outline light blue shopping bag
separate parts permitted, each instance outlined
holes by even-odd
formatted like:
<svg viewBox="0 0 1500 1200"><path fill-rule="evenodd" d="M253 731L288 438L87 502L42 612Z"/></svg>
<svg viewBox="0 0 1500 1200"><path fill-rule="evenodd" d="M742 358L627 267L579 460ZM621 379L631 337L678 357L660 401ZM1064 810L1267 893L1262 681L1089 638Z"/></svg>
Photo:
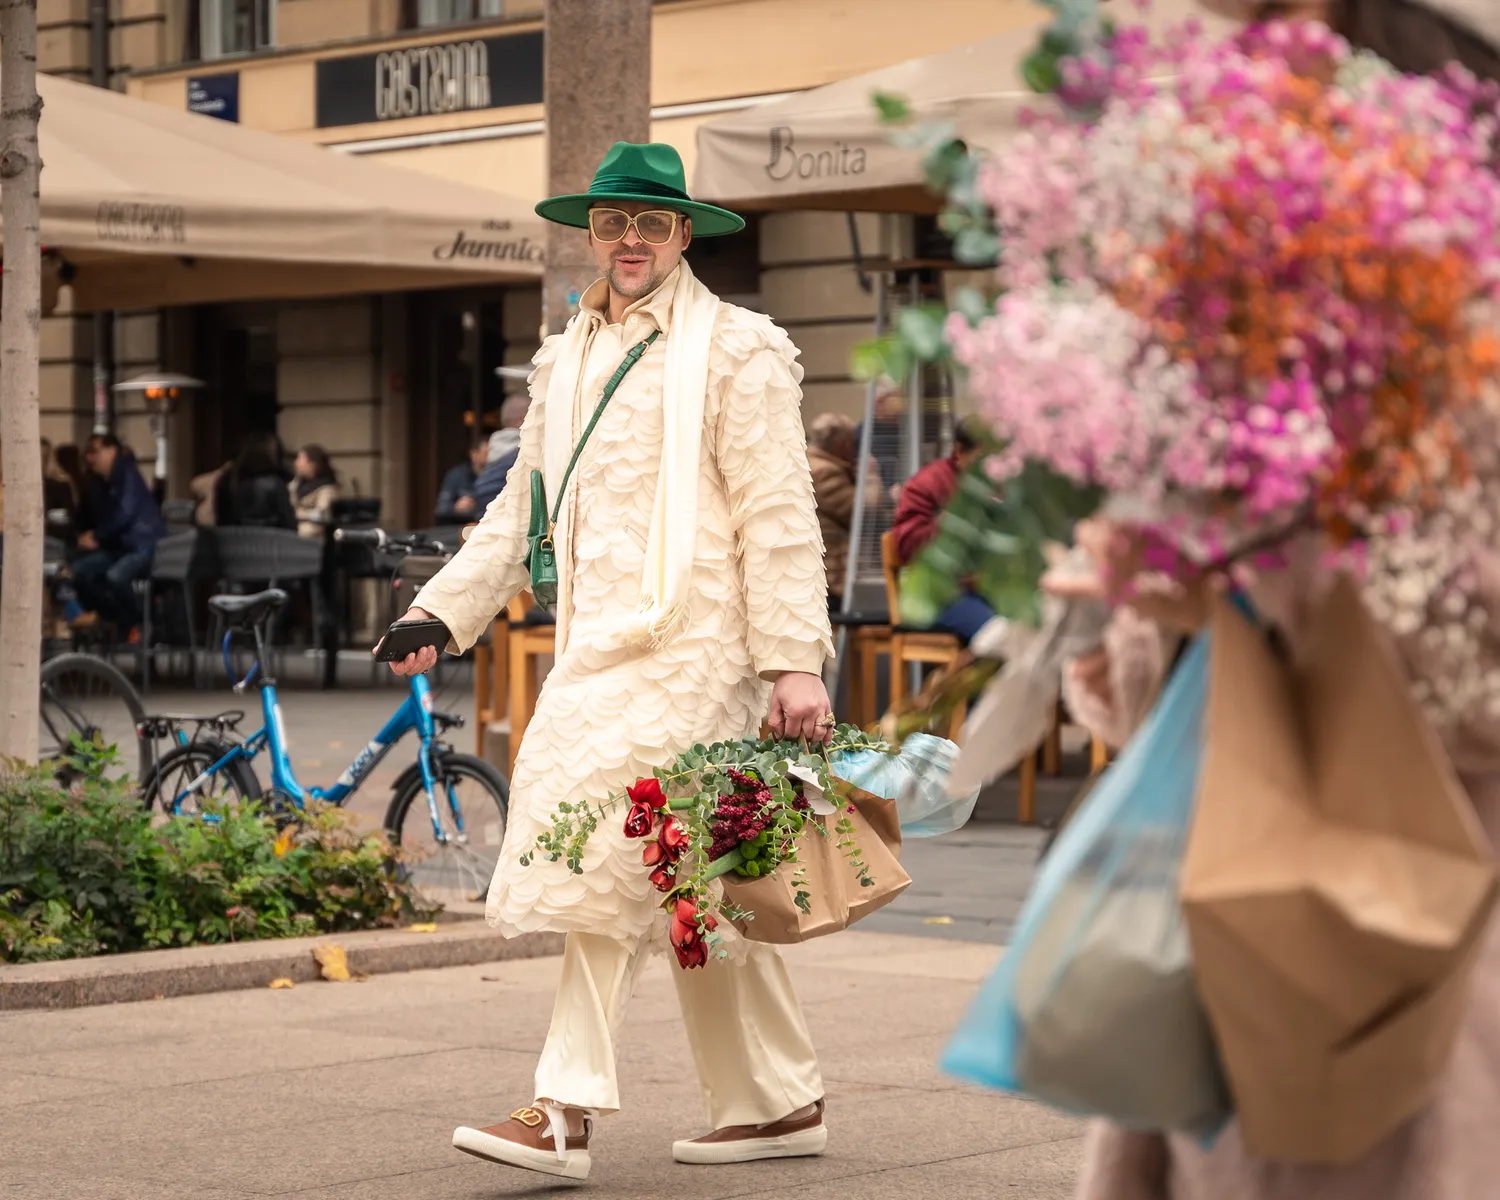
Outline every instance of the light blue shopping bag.
<svg viewBox="0 0 1500 1200"><path fill-rule="evenodd" d="M831 774L872 795L895 801L903 838L924 838L942 835L962 827L970 819L978 796L978 789L955 797L947 794L947 779L959 755L959 748L949 740L923 733L908 734L897 755L875 750L860 750L839 755L830 765Z"/></svg>
<svg viewBox="0 0 1500 1200"><path fill-rule="evenodd" d="M1028 1095L1069 1111L1106 1117L1125 1127L1141 1130L1182 1130L1211 1137L1230 1116L1230 1104L1211 1031L1197 992L1176 888L1201 766L1210 637L1205 633L1188 649L1145 722L1097 784L1044 860L1014 928L1010 947L960 1025L941 1060L943 1069L968 1081Z"/></svg>

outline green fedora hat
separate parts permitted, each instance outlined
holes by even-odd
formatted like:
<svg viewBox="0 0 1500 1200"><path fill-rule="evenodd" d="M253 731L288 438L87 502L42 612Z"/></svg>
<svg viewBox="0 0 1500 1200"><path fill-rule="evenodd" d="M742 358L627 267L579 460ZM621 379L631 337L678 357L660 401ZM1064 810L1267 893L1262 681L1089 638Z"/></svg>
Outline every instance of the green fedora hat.
<svg viewBox="0 0 1500 1200"><path fill-rule="evenodd" d="M694 237L707 237L735 233L745 228L745 220L726 209L692 200L686 191L684 166L677 150L668 144L618 142L604 155L587 193L556 196L536 204L535 211L545 219L572 227L588 228L588 210L593 206L608 201L653 203L684 213L692 219Z"/></svg>

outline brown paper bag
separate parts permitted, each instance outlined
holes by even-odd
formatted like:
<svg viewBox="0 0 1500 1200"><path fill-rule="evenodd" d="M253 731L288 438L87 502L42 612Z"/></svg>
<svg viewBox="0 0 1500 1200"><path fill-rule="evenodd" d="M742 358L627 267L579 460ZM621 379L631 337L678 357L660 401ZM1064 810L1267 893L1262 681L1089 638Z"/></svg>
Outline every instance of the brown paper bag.
<svg viewBox="0 0 1500 1200"><path fill-rule="evenodd" d="M1307 661L1294 668L1270 648L1263 634L1224 601L1214 613L1210 691L1200 792L1181 876L1181 894L1202 996L1222 1052L1245 1142L1257 1155L1306 1163L1345 1163L1358 1159L1430 1099L1449 1057L1465 1006L1470 972L1497 895L1496 869L1488 842L1442 748L1411 699L1392 643L1367 613L1352 582L1341 580L1314 616Z"/></svg>
<svg viewBox="0 0 1500 1200"><path fill-rule="evenodd" d="M724 898L754 915L736 925L749 940L780 944L796 943L841 930L896 898L912 882L899 863L901 835L895 803L855 789L851 798L855 813L838 812L818 819L828 836L821 835L809 821L800 838L797 855L805 877L811 912L803 913L795 903L797 864L784 863L768 876L750 880L731 874L723 877ZM839 820L847 814L854 827L854 839L873 885L861 886L857 872L838 843L844 839L834 830Z"/></svg>

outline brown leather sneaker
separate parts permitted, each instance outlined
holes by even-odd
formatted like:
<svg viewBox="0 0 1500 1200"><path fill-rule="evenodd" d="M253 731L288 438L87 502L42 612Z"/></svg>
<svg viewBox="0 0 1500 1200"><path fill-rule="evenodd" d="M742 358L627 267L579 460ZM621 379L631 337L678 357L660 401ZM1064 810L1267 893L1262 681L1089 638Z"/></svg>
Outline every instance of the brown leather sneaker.
<svg viewBox="0 0 1500 1200"><path fill-rule="evenodd" d="M592 1118L584 1117L585 1133L580 1137L554 1135L554 1128L566 1133L566 1119L563 1108L526 1106L515 1111L507 1121L482 1129L460 1127L455 1130L452 1143L455 1148L488 1161L575 1180L586 1179L592 1166L588 1145L592 1132Z"/></svg>
<svg viewBox="0 0 1500 1200"><path fill-rule="evenodd" d="M786 1118L766 1125L730 1126L694 1140L674 1142L673 1157L679 1163L699 1165L717 1165L748 1162L763 1159L821 1155L826 1148L828 1137L823 1121L824 1100L815 1101L813 1113L797 1118Z"/></svg>

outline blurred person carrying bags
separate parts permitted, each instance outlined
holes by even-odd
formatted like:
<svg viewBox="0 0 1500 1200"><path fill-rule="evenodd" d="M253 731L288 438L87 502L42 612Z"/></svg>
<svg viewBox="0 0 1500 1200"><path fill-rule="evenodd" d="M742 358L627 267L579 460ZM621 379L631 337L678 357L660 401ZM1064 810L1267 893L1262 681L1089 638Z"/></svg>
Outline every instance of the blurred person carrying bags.
<svg viewBox="0 0 1500 1200"><path fill-rule="evenodd" d="M1151 1133L1111 1112L1089 1132L1079 1196L1084 1200L1305 1200L1458 1200L1485 1194L1494 1156L1457 1133L1499 1100L1494 1065L1481 1040L1500 1004L1500 949L1491 920L1498 892L1492 841L1500 835L1500 727L1477 719L1443 743L1413 702L1409 679L1423 674L1419 638L1394 642L1366 609L1352 581L1322 569L1316 543L1294 544L1283 569L1262 575L1250 588L1254 623L1208 584L1172 598L1138 593L1117 613L1100 652L1071 663L1064 686L1070 707L1088 727L1109 737L1139 726L1155 697L1131 685L1177 635L1207 630L1210 647L1201 768L1177 886L1199 992L1228 1082L1237 1120L1210 1142L1165 1129ZM1140 570L1139 546L1106 523L1085 523L1078 539L1103 566L1095 581L1067 581L1064 596L1102 594L1106 577L1122 591Z"/></svg>
<svg viewBox="0 0 1500 1200"><path fill-rule="evenodd" d="M1354 1162L1426 1104L1439 1086L1462 1022L1470 979L1497 895L1497 870L1482 828L1445 752L1411 697L1392 643L1367 612L1351 580L1341 575L1316 605L1296 662L1277 654L1261 631L1222 599L1216 601L1202 772L1179 887L1202 996L1218 1040L1247 1148L1268 1157L1311 1163Z"/></svg>
<svg viewBox="0 0 1500 1200"><path fill-rule="evenodd" d="M1084 1197L1354 1197L1431 1194L1374 1191L1420 1135L1429 1138L1462 1110L1454 1078L1493 1079L1482 1063L1453 1050L1492 1006L1470 1002L1497 897L1497 869L1479 817L1442 745L1414 702L1396 646L1366 610L1352 581L1320 571L1311 544L1250 590L1257 621L1210 588L1165 603L1138 596L1118 617L1105 652L1072 664L1068 703L1095 730L1140 729L1060 836L1018 921L1012 947L950 1047L944 1066L969 1078L1107 1117L1120 1128L1096 1128L1085 1171ZM1175 630L1198 635L1159 698L1116 686L1162 655ZM1225 1178L1281 1179L1347 1165L1350 1190L1232 1190ZM1109 527L1092 524L1079 533L1114 580L1134 579L1139 565ZM1221 1133L1212 1116L1215 1064L1203 1059L1194 1010L1205 1015L1237 1120ZM1177 920L1150 906L1161 880L1175 876ZM1184 967L1196 983L1197 1003L1184 1010L1171 999ZM1185 838L1170 862L1174 796L1183 795ZM1068 597L1102 592L1097 581L1068 581ZM1481 966L1481 997L1496 992L1497 972ZM1168 1191L1168 1155L1182 1187ZM1500 805L1481 810L1500 826ZM1185 709L1184 688L1199 692Z"/></svg>

